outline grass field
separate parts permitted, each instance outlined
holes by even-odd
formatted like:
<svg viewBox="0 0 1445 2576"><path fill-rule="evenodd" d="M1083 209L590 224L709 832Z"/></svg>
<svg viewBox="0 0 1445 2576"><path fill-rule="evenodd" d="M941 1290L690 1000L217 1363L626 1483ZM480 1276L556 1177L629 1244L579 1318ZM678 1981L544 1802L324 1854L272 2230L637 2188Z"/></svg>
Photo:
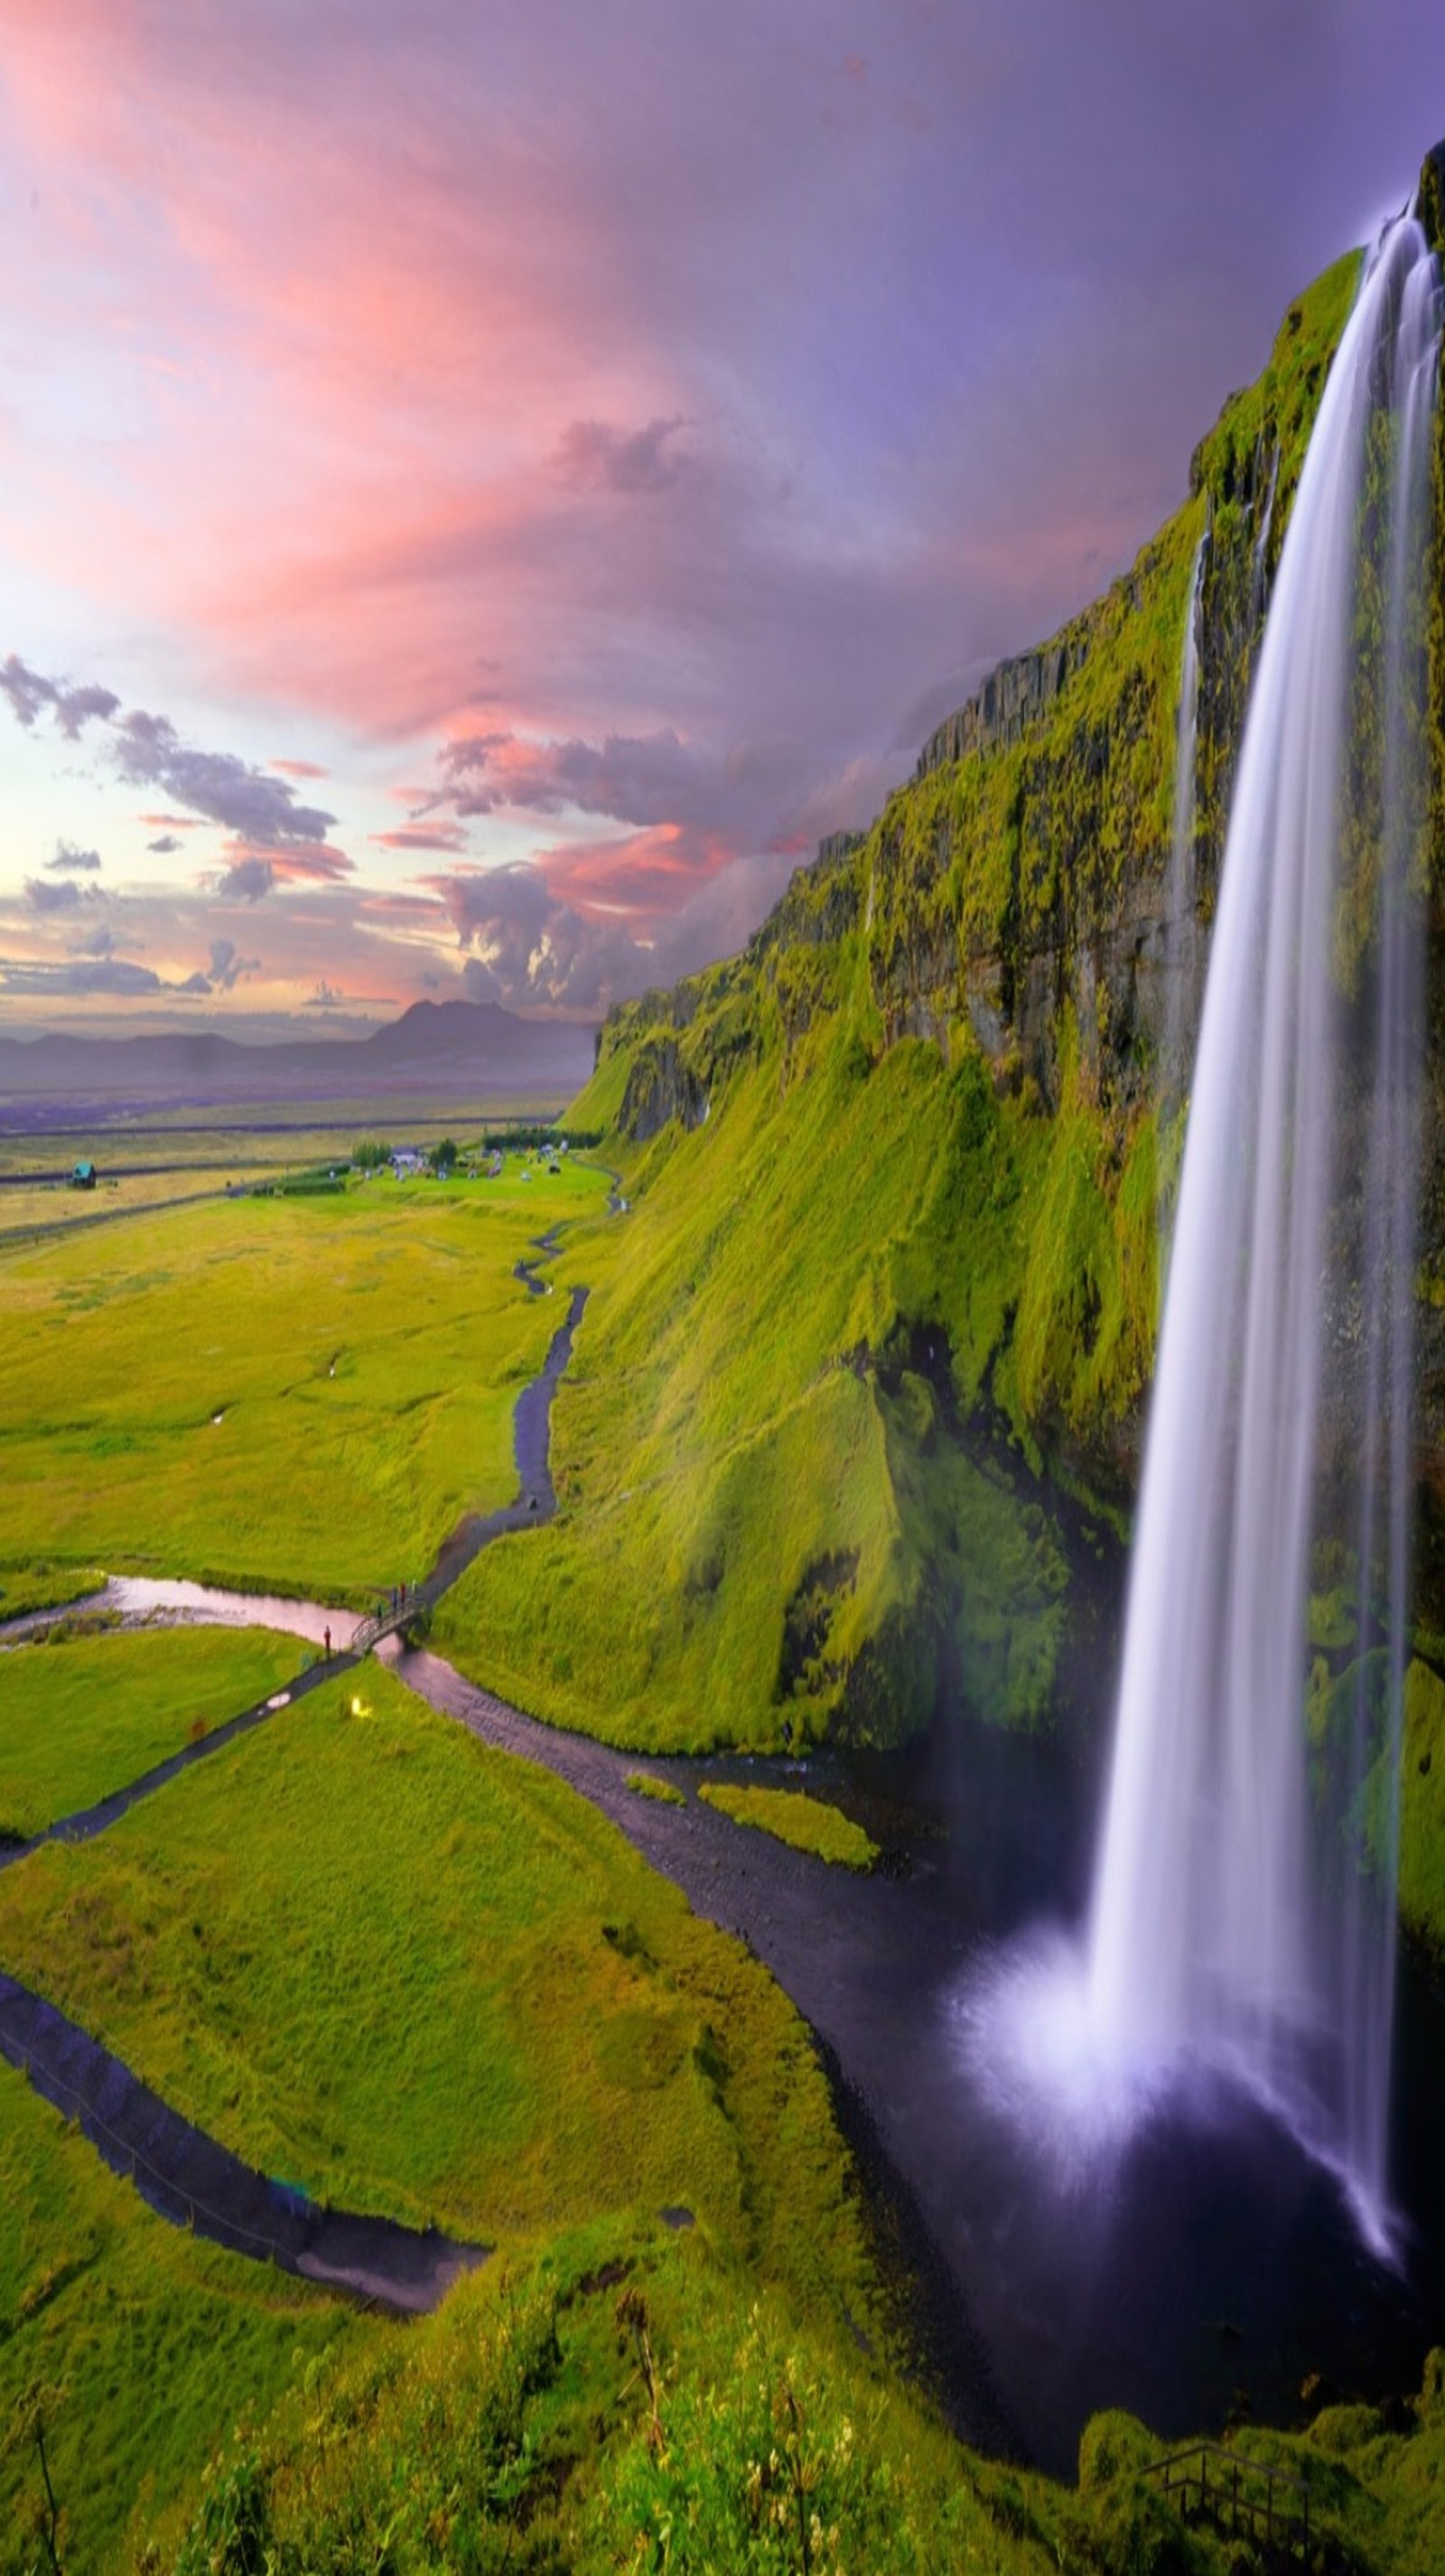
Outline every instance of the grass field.
<svg viewBox="0 0 1445 2576"><path fill-rule="evenodd" d="M0 1193L0 1250L29 1238L79 1226L83 1232L97 1231L100 1221L129 1217L206 1194L221 1195L235 1174L194 1170L189 1172L136 1174L102 1181L94 1191L78 1191L65 1184L7 1185ZM261 1171L245 1177L261 1180ZM266 1177L278 1167L265 1166Z"/></svg>
<svg viewBox="0 0 1445 2576"><path fill-rule="evenodd" d="M47 2455L62 2512L62 2563L68 2576L135 2564L122 2542L135 2505L150 2523L208 2458L220 2426L265 2413L310 2361L343 2341L354 2349L378 2332L349 2309L287 2277L192 2239L152 2214L128 2184L108 2173L87 2141L33 2094L22 2075L0 2062L0 2576L23 2576L46 2565L34 2516L43 2495L37 2456L20 2423L22 2399L37 2388L51 2392L44 2416Z"/></svg>
<svg viewBox="0 0 1445 2576"><path fill-rule="evenodd" d="M605 2211L685 2206L730 2259L756 2258L806 2299L822 2280L867 2303L861 2238L823 2080L802 2025L770 1978L644 1865L617 1831L547 1772L488 1750L428 1709L382 1668L323 1688L180 1778L87 1846L47 1846L0 1878L0 1962L77 2018L174 2104L250 2162L331 2202L483 2238L580 2223ZM808 2231L793 2227L800 2195L811 2211Z"/></svg>
<svg viewBox="0 0 1445 2576"><path fill-rule="evenodd" d="M300 1669L305 1651L295 1639L262 1632L176 1628L134 1634L82 1635L18 1646L0 1654L0 1837L28 1837L55 1820L99 1801L219 1723L283 1687Z"/></svg>
<svg viewBox="0 0 1445 2576"><path fill-rule="evenodd" d="M321 1200L249 1200L187 1208L0 1253L0 1376L7 1394L0 1434L0 1563L42 1553L55 1565L188 1575L357 1602L393 1582L418 1580L462 1512L509 1501L515 1489L510 1418L518 1389L539 1368L558 1315L555 1299L530 1297L511 1270L543 1227L600 1215L608 1188L602 1174L571 1164L554 1176L511 1156L500 1181L398 1184L388 1178ZM568 1281L576 1268L568 1239L552 1276Z"/></svg>

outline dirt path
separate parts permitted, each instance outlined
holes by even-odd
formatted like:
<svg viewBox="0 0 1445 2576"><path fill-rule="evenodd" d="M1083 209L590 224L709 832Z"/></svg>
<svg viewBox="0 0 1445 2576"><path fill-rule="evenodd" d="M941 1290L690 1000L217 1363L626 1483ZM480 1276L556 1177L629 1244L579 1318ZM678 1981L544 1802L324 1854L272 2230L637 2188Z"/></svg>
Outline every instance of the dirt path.
<svg viewBox="0 0 1445 2576"><path fill-rule="evenodd" d="M27 2075L34 2088L78 2125L110 2168L129 2180L158 2214L237 2252L406 2314L432 2309L458 2277L484 2260L490 2248L456 2243L436 2231L416 2232L392 2221L325 2209L295 2189L248 2167L212 2138L183 2119L129 2069L50 2004L0 1972L0 2054Z"/></svg>

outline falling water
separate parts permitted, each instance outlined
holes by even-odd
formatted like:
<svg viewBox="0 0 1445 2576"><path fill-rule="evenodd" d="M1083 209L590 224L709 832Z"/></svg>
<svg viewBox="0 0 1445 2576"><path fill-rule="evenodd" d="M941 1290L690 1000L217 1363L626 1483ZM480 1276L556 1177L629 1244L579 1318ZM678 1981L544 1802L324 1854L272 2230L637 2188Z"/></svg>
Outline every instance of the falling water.
<svg viewBox="0 0 1445 2576"><path fill-rule="evenodd" d="M1083 1998L1090 2053L1104 2069L1147 2077L1189 2061L1223 2068L1272 2101L1311 2148L1339 2167L1371 2232L1383 2230L1393 1914L1393 1784L1402 1675L1416 1125L1423 655L1420 603L1439 320L1438 276L1419 227L1408 218L1389 229L1369 267L1327 384L1283 548L1242 746L1202 1018L1132 1570L1114 1752L1097 1859ZM1322 1481L1353 1456L1363 1471L1356 1515L1360 1638L1384 1631L1357 1702L1364 1740L1326 1708L1306 1735L1307 1614ZM1372 567L1389 598L1376 651L1360 643ZM1362 889L1374 895L1374 917L1358 930Z"/></svg>
<svg viewBox="0 0 1445 2576"><path fill-rule="evenodd" d="M1160 1073L1160 1133L1170 1130L1183 1109L1188 1083L1187 1041L1192 1017L1191 998L1196 966L1196 766L1202 593L1209 543L1208 526L1201 535L1194 556L1182 656L1174 783L1172 840L1165 894L1164 956L1165 984Z"/></svg>
<svg viewBox="0 0 1445 2576"><path fill-rule="evenodd" d="M1257 628L1265 606L1268 572L1268 554L1281 458L1280 446L1276 441L1272 454L1269 480L1259 534L1254 548L1251 584L1251 613L1253 622Z"/></svg>

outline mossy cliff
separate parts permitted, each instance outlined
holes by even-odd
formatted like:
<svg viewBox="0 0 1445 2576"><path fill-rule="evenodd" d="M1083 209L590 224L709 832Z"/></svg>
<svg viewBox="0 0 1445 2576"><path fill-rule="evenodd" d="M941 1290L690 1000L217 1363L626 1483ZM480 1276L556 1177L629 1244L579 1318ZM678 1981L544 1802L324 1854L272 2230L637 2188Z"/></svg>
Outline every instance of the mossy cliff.
<svg viewBox="0 0 1445 2576"><path fill-rule="evenodd" d="M1134 1490L1157 1316L1159 1220L1177 1162L1181 1118L1167 1041L1192 1048L1244 711L1269 595L1318 401L1359 275L1351 255L1292 304L1260 380L1232 397L1193 457L1186 500L1121 580L1039 651L1006 664L933 738L869 832L824 844L741 956L611 1014L574 1120L606 1131L630 1210L612 1246L595 1246L595 1292L553 1423L561 1510L555 1525L488 1552L443 1615L449 1651L544 1714L640 1744L794 1743L831 1732L896 1742L946 1704L1029 1724L1098 1693L1097 1566L1112 1580ZM1168 897L1181 654L1198 566L1199 681L1191 936L1170 934ZM1445 1487L1445 1299L1424 1306L1425 1486ZM1445 1165L1427 1189L1426 1278L1445 1277ZM1435 975L1432 1080L1445 1089L1445 974Z"/></svg>

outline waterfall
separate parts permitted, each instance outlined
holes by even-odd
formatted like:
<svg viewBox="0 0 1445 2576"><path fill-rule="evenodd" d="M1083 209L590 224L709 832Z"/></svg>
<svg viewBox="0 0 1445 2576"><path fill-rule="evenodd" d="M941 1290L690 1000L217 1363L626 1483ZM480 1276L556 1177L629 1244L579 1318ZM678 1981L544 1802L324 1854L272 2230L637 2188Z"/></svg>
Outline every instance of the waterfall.
<svg viewBox="0 0 1445 2576"><path fill-rule="evenodd" d="M1253 554L1251 588L1251 613L1254 624L1258 625L1265 606L1268 574L1268 549L1271 532L1281 456L1280 446L1276 440L1272 453L1270 472L1263 515Z"/></svg>
<svg viewBox="0 0 1445 2576"><path fill-rule="evenodd" d="M1342 2176L1376 2241L1385 2230L1389 2024L1393 1970L1393 1814L1403 1671L1422 921L1424 577L1440 297L1436 265L1411 217L1388 229L1366 271L1322 398L1277 572L1241 747L1198 1045L1132 1565L1113 1757L1101 1823L1081 2008L1098 2065L1151 2083L1184 2064L1219 2068L1267 2099ZM1306 1726L1308 1616L1320 1540L1344 1516L1354 1549L1358 1671L1352 1711L1320 1675ZM1341 1502L1347 1466L1359 1481L1355 1505Z"/></svg>
<svg viewBox="0 0 1445 2576"><path fill-rule="evenodd" d="M1161 1040L1159 1121L1161 1144L1183 1110L1188 1088L1187 1042L1191 1021L1197 944L1195 823L1196 815L1196 766L1202 593L1209 543L1207 524L1195 549L1183 643L1176 741L1171 847L1165 893L1164 957L1165 987ZM1168 1230L1161 1218L1161 1250Z"/></svg>

